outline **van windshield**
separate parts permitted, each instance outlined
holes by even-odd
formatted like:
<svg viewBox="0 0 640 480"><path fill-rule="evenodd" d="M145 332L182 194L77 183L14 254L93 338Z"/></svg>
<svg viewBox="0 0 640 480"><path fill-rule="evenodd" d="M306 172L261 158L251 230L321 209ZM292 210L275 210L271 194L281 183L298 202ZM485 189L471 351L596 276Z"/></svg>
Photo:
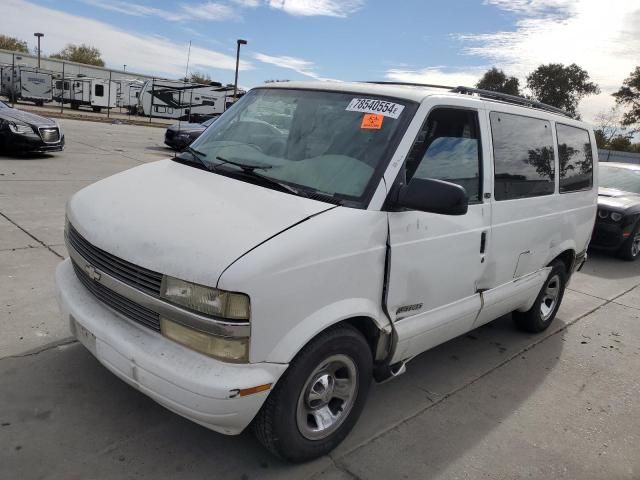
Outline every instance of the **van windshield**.
<svg viewBox="0 0 640 480"><path fill-rule="evenodd" d="M262 176L293 186L297 190L346 199L361 200L376 173L383 169L415 111L416 105L409 101L377 97L369 95L307 90L265 89L253 89L223 115L192 144L192 149L200 154L201 160L219 172L238 171L238 164L248 165Z"/></svg>

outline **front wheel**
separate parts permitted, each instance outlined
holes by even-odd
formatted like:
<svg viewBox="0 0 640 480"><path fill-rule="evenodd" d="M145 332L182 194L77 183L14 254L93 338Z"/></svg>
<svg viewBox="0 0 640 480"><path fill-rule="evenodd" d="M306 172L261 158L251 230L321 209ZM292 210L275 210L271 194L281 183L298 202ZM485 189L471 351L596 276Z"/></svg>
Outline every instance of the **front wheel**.
<svg viewBox="0 0 640 480"><path fill-rule="evenodd" d="M547 329L554 319L559 308L564 294L567 280L567 275L566 268L563 262L557 260L551 263L551 271L532 307L527 312L513 312L513 318L517 326L521 329L529 332L536 333L541 332Z"/></svg>
<svg viewBox="0 0 640 480"><path fill-rule="evenodd" d="M344 439L354 426L364 406L372 378L372 355L368 344L360 332L350 326L340 326L326 331L310 342L295 358L268 398L253 423L253 429L259 441L276 456L292 462L308 461L328 453Z"/></svg>
<svg viewBox="0 0 640 480"><path fill-rule="evenodd" d="M628 239L625 241L619 251L617 252L619 257L625 260L632 261L637 260L640 256L640 226L637 226L632 232Z"/></svg>

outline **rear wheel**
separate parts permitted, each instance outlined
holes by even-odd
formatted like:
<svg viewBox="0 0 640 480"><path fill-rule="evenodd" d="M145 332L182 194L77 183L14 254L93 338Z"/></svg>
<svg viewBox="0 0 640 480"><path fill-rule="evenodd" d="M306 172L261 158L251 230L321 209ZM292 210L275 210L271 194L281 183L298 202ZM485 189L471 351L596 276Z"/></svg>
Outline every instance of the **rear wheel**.
<svg viewBox="0 0 640 480"><path fill-rule="evenodd" d="M307 461L328 453L342 441L354 426L364 406L372 378L372 357L370 348L363 336L351 326L341 326L326 331L310 342L295 358L266 401L253 423L253 429L258 439L269 451L283 459L295 462Z"/></svg>
<svg viewBox="0 0 640 480"><path fill-rule="evenodd" d="M550 265L552 269L532 307L527 312L513 312L513 318L517 326L521 329L529 332L536 333L541 332L547 329L554 319L559 308L563 297L566 285L567 277L566 267L562 261L556 260Z"/></svg>
<svg viewBox="0 0 640 480"><path fill-rule="evenodd" d="M637 226L633 231L629 237L624 243L618 252L618 256L623 259L630 261L636 261L640 255L640 227Z"/></svg>

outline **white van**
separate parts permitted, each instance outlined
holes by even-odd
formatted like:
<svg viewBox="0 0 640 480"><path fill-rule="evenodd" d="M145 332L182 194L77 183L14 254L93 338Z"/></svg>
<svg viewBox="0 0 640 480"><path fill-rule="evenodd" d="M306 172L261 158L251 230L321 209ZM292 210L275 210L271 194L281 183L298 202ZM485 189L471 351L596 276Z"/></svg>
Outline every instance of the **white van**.
<svg viewBox="0 0 640 480"><path fill-rule="evenodd" d="M410 358L511 311L518 327L530 332L541 332L553 321L571 274L583 263L594 223L597 198L597 149L592 129L553 108L523 99L473 89L365 83L289 83L272 84L251 90L178 157L143 165L99 181L74 195L67 205L66 241L70 257L58 266L56 276L61 309L76 337L112 372L167 408L217 432L236 435L252 424L259 439L272 452L291 461L304 461L329 452L348 434L362 411L372 378L381 381L402 373Z"/></svg>

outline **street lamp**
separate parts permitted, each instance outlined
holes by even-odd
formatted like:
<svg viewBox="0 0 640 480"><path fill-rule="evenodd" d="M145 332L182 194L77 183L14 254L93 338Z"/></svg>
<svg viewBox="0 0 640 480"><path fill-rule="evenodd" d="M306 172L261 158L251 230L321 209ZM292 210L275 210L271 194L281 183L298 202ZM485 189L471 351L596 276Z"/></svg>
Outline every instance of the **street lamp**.
<svg viewBox="0 0 640 480"><path fill-rule="evenodd" d="M234 93L234 101L235 101L237 97L238 77L239 63L240 47L242 45L247 45L247 41L242 39L238 39L237 42L237 50L236 67L235 72Z"/></svg>
<svg viewBox="0 0 640 480"><path fill-rule="evenodd" d="M33 34L35 35L33 36L37 37L38 47L38 68L40 68L41 64L41 46L40 48L41 38L45 35L42 33L37 33L39 32Z"/></svg>
<svg viewBox="0 0 640 480"><path fill-rule="evenodd" d="M123 66L123 71L126 72L126 68L127 66L125 63Z"/></svg>

